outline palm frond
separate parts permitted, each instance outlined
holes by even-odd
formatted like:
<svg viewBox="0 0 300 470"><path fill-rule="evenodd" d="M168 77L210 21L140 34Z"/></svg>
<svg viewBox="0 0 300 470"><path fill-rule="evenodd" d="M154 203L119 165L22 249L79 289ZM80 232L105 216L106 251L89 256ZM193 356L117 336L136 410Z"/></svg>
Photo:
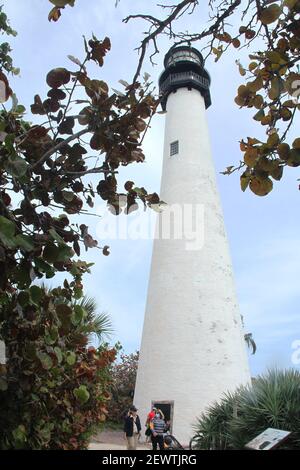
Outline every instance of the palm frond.
<svg viewBox="0 0 300 470"><path fill-rule="evenodd" d="M247 345L249 349L252 349L252 354L254 355L257 349L257 346L253 338L252 333L248 333L244 335L245 340Z"/></svg>
<svg viewBox="0 0 300 470"><path fill-rule="evenodd" d="M85 326L87 333L88 334L92 334L96 336L99 341L101 341L105 338L109 338L113 333L113 329L111 320L109 315L105 313L101 313L97 315L96 315L92 321L88 322Z"/></svg>
<svg viewBox="0 0 300 470"><path fill-rule="evenodd" d="M195 433L193 440L193 448L200 449L244 449L246 444L267 428L271 427L292 431L291 437L284 448L295 449L300 449L300 371L294 370L279 371L275 369L270 371L265 375L257 377L251 385L239 388L235 393L224 395L220 401L209 408L197 421L194 427Z"/></svg>
<svg viewBox="0 0 300 470"><path fill-rule="evenodd" d="M110 316L106 312L97 313L97 304L94 298L85 296L79 301L74 303L74 305L79 305L85 310L86 314L85 321L83 326L81 326L81 332L90 335L95 335L100 343L105 338L109 338L112 334L114 332Z"/></svg>

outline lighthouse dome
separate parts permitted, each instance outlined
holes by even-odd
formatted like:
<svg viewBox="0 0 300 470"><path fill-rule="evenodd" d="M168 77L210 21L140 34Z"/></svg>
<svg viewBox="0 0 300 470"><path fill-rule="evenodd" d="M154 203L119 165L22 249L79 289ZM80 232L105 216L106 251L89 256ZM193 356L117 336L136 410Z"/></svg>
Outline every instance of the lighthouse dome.
<svg viewBox="0 0 300 470"><path fill-rule="evenodd" d="M178 46L176 47L172 47L165 56L164 63L165 68L169 67L168 66L177 64L179 62L193 62L199 65L203 66L204 60L202 54L196 49L192 47L188 46Z"/></svg>
<svg viewBox="0 0 300 470"><path fill-rule="evenodd" d="M165 111L166 107L167 99L170 93L174 92L179 88L186 87L190 89L198 89L204 98L206 109L211 105L210 90L209 92L210 82L210 77L204 66L204 60L202 54L196 49L188 45L184 46L172 47L165 56L164 63L165 69L159 79L159 84L162 107Z"/></svg>

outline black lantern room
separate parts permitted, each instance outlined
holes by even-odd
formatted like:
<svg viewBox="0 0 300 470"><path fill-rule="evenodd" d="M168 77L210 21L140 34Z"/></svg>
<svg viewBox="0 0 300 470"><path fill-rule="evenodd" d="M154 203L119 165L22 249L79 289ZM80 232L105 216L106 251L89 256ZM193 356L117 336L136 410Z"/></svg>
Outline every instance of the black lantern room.
<svg viewBox="0 0 300 470"><path fill-rule="evenodd" d="M164 65L165 69L159 79L159 84L160 94L162 97L162 102L161 102L163 110L166 110L166 105L167 99L170 93L175 92L178 88L187 87L189 90L193 88L199 90L204 99L206 108L208 108L211 104L211 100L209 88L210 86L210 77L204 66L204 60L202 54L196 49L187 45L185 46L172 47L166 55L164 61Z"/></svg>

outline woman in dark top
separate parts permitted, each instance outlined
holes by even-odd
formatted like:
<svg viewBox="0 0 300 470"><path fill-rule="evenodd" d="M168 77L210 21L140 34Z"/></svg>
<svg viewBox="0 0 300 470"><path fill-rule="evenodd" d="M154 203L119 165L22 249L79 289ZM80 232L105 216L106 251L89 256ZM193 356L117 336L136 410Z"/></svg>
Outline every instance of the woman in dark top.
<svg viewBox="0 0 300 470"><path fill-rule="evenodd" d="M127 449L130 450L136 450L137 446L137 443L140 436L141 428L140 419L138 415L137 414L137 409L134 406L130 407L129 412L126 418L125 417L124 428L125 438L127 441Z"/></svg>

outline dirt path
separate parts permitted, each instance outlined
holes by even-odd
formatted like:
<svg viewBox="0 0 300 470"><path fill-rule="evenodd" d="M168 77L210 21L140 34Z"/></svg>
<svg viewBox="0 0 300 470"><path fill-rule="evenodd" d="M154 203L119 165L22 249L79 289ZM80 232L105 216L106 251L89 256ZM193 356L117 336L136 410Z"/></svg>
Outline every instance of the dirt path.
<svg viewBox="0 0 300 470"><path fill-rule="evenodd" d="M92 441L89 447L90 450L126 450L126 442L124 438L124 434L122 431L110 430L104 430L104 431L93 437ZM138 445L138 449L143 450L147 450L151 449L151 445L147 444L144 442L140 442Z"/></svg>

